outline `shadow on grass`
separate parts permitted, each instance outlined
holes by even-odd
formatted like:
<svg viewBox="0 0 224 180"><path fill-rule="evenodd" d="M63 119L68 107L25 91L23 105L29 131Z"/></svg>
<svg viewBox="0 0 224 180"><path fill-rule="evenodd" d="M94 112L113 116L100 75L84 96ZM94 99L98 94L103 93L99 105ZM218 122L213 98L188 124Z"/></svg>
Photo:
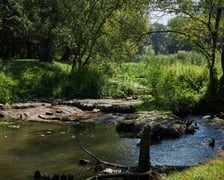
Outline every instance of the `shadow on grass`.
<svg viewBox="0 0 224 180"><path fill-rule="evenodd" d="M40 97L62 97L73 98L77 97L82 98L96 98L100 97L102 88L104 85L104 78L103 74L96 71L96 69L86 68L73 74L71 74L67 71L58 65L54 63L46 63L40 62L36 60L7 60L0 63L1 70L5 73L6 77L10 78L14 82L11 86L7 86L14 96L25 97L33 96Z"/></svg>

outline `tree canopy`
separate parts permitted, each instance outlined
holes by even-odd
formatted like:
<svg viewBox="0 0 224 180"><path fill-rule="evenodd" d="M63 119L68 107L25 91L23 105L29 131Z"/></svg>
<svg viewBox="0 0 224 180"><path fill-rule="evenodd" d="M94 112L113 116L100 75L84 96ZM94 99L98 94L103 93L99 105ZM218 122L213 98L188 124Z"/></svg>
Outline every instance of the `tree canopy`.
<svg viewBox="0 0 224 180"><path fill-rule="evenodd" d="M163 32L170 32L175 33L180 40L189 42L199 51L204 54L207 60L210 74L210 85L209 90L213 95L219 89L218 84L218 77L217 77L215 64L216 64L217 55L221 54L220 58L223 68L224 66L224 43L223 39L224 17L223 13L224 7L224 1L220 0L201 0L197 1L191 0L172 0L162 1L158 0L153 2L152 7L154 9L158 9L168 13L175 13L177 17L169 22L169 28ZM224 67L223 70L224 73Z"/></svg>
<svg viewBox="0 0 224 180"><path fill-rule="evenodd" d="M148 25L146 11L150 0L135 0L128 2L124 0L119 1L115 0L79 0L81 1L71 0L10 0L1 2L0 11L0 34L1 38L0 53L0 57L4 59L12 57L29 58L37 58L43 61L50 61L54 58L70 59L74 70L82 67L89 63L91 59L96 57L116 59L121 59L136 51L138 43L139 35L146 31Z"/></svg>

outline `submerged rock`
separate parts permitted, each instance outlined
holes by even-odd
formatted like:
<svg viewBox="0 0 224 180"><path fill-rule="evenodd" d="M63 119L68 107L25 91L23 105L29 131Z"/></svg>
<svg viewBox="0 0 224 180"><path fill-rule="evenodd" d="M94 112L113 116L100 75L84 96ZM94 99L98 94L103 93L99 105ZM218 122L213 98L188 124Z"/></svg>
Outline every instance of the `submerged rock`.
<svg viewBox="0 0 224 180"><path fill-rule="evenodd" d="M86 165L90 163L90 160L84 159L80 159L79 162L80 165Z"/></svg>

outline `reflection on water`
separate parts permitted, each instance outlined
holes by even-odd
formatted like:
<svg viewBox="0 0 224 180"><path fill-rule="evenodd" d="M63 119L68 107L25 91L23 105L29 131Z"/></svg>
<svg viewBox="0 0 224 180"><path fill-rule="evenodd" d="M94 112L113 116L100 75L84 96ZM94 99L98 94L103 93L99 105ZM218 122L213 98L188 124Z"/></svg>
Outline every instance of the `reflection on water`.
<svg viewBox="0 0 224 180"><path fill-rule="evenodd" d="M114 125L109 125L93 123L82 123L78 125L65 125L29 122L6 123L0 122L0 179L32 179L34 171L38 169L45 174L59 174L66 173L75 175L76 179L84 179L94 174L94 166L95 164L94 159L91 164L83 167L78 165L79 159L91 159L88 155L79 148L79 144L81 144L103 160L124 164L137 165L139 149L136 145L139 141L138 139L122 138L116 133ZM180 139L174 140L164 141L160 144L151 146L151 160L152 164L183 165L192 165L205 161L210 157L224 145L224 140L223 138L224 130L220 128L206 126L199 122L199 130L193 135L187 135ZM217 145L215 149L208 146L208 141L213 137L217 140Z"/></svg>

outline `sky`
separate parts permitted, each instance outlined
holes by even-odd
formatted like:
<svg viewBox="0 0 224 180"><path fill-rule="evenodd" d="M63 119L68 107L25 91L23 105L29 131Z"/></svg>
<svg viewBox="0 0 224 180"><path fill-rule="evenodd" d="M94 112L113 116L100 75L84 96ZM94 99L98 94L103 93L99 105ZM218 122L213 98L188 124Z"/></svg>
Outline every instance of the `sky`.
<svg viewBox="0 0 224 180"><path fill-rule="evenodd" d="M168 21L176 16L173 14L174 15L168 14L166 14L162 12L156 11L152 11L154 12L150 12L149 19L150 23L154 23L156 22L162 24L167 25Z"/></svg>

